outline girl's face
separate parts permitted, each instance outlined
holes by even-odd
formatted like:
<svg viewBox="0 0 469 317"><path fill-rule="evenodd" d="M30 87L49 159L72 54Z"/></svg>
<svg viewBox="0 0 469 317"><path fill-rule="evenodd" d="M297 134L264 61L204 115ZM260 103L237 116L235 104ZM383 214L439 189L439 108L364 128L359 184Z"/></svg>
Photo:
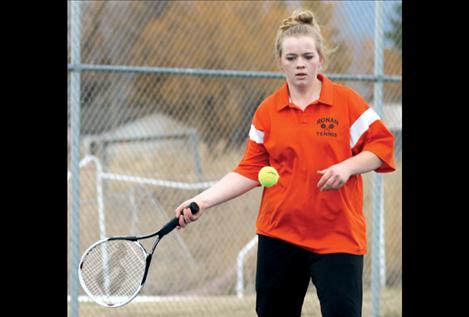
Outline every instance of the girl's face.
<svg viewBox="0 0 469 317"><path fill-rule="evenodd" d="M280 59L281 67L287 78L288 84L296 86L299 88L303 88L311 85L316 80L319 69L322 63L322 59L317 51L314 39L308 36L293 36L282 39L282 55Z"/></svg>

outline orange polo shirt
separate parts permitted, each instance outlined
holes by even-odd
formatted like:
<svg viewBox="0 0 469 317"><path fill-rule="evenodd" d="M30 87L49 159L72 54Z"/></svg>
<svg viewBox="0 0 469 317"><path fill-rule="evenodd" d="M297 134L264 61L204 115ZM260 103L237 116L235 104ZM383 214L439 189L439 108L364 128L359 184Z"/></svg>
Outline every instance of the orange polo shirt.
<svg viewBox="0 0 469 317"><path fill-rule="evenodd" d="M374 153L384 162L375 172L390 172L395 170L395 163L393 157L393 136L376 113L367 104L365 100L350 88L333 82L320 73L317 78L323 82L319 100L307 106L303 111L290 101L287 83L263 101L257 109L253 119L245 152L241 162L233 171L256 181L260 169L267 165L273 166L280 174L279 182L272 187L264 188L256 224L257 233L280 239L321 254L340 252L355 254L365 254L367 249L365 217L363 211L363 188L361 175L353 175L340 189L320 192L317 185L322 175L317 172L347 159L365 150Z"/></svg>

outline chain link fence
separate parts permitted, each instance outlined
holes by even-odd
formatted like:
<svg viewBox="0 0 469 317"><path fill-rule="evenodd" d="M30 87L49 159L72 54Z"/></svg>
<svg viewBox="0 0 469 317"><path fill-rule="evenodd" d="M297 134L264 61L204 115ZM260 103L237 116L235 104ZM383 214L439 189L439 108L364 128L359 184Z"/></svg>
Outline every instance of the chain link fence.
<svg viewBox="0 0 469 317"><path fill-rule="evenodd" d="M372 105L379 103L381 117L394 134L397 172L382 175L382 219L376 224L373 208L377 196L375 173L364 174L365 200L369 245L364 268L364 316L402 316L401 189L401 64L400 1L389 1L381 3L383 73L376 76L375 57L376 2L316 1L209 2L127 1L69 1L68 11L69 115L69 184L79 176L79 205L73 206L73 186L69 186L69 240L81 254L92 242L107 236L151 233L174 216L174 209L183 201L205 189L235 167L242 157L254 111L260 102L285 82L275 60L274 38L278 25L297 8L311 9L317 17L329 46L337 49L329 58L326 73L331 79L354 88ZM140 295L129 305L116 309L103 308L88 301L82 289L76 286L76 254L69 248L69 316L255 316L255 277L256 255L255 225L262 189L257 188L243 196L211 209L195 224L167 236L159 246L146 283ZM77 92L71 89L79 80L79 148L73 143L72 104ZM301 316L320 316L319 303L311 283ZM372 250L379 250L379 290L371 292ZM79 150L79 175L72 174L72 153ZM376 97L376 83L383 83L379 101ZM374 230L381 225L380 235L376 236ZM371 247L374 239L379 248ZM378 299L378 309L373 304Z"/></svg>

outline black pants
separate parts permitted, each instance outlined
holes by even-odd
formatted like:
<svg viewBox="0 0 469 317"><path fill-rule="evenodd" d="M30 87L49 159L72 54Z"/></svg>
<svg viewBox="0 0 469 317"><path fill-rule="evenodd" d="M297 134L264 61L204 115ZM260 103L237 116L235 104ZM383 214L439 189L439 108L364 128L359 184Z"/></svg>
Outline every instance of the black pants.
<svg viewBox="0 0 469 317"><path fill-rule="evenodd" d="M256 311L259 317L300 317L305 295L311 279L316 288L321 308L322 317L361 317L362 303L362 286L363 256L343 253L323 254L317 254L283 241L259 235L256 280Z"/></svg>

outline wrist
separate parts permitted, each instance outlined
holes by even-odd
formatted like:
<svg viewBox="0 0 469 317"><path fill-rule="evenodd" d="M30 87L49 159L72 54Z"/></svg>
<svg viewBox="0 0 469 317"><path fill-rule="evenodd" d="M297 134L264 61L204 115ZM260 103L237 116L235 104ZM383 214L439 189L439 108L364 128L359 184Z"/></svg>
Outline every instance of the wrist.
<svg viewBox="0 0 469 317"><path fill-rule="evenodd" d="M359 172L356 168L354 163L353 163L352 159L348 159L344 161L340 163L339 163L344 170L349 174L349 177L353 175L355 175L359 173Z"/></svg>
<svg viewBox="0 0 469 317"><path fill-rule="evenodd" d="M207 209L211 207L212 205L208 199L200 195L199 195L195 197L194 198L193 200L198 204L201 209Z"/></svg>

